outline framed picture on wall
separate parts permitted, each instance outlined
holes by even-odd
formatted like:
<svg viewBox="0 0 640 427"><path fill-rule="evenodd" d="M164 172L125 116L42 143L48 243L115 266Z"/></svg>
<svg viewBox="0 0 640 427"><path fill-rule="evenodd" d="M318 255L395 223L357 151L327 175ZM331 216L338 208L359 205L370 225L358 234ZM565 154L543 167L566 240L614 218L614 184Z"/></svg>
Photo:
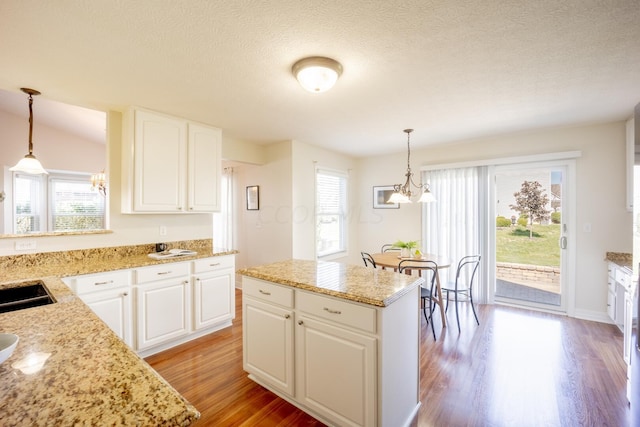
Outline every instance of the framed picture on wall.
<svg viewBox="0 0 640 427"><path fill-rule="evenodd" d="M246 196L247 210L259 210L259 186L255 185L256 186L246 186Z"/></svg>
<svg viewBox="0 0 640 427"><path fill-rule="evenodd" d="M394 186L373 186L373 209L397 209L401 206L397 203L387 203L394 191Z"/></svg>

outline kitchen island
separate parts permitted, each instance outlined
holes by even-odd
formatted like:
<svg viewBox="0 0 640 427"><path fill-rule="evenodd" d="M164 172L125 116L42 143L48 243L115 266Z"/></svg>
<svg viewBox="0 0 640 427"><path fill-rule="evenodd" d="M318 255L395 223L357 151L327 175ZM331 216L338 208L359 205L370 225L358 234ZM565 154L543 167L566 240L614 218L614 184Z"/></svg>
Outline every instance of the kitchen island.
<svg viewBox="0 0 640 427"><path fill-rule="evenodd" d="M187 426L199 419L200 413L116 335L60 278L70 275L96 273L113 269L160 264L176 260L155 260L145 255L153 246L144 247L103 248L78 251L0 257L0 288L11 288L33 280L41 280L56 303L0 314L0 332L17 334L20 340L14 354L0 365L0 424L15 426L54 425L120 425ZM199 254L184 259L195 259L234 253L236 251L215 250L205 244L195 248Z"/></svg>
<svg viewBox="0 0 640 427"><path fill-rule="evenodd" d="M243 366L251 379L318 419L330 425L351 426L408 426L415 418L420 405L419 394L420 286L422 278L382 270L332 262L288 260L271 264L239 270L243 276Z"/></svg>

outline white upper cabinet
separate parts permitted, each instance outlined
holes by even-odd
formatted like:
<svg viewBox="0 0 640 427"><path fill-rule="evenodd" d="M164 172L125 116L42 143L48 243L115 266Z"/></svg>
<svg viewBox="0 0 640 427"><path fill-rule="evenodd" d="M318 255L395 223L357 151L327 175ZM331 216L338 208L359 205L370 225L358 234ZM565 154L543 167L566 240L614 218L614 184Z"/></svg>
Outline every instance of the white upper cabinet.
<svg viewBox="0 0 640 427"><path fill-rule="evenodd" d="M150 111L134 108L125 115L123 130L122 209L123 213L172 213L211 212L219 210L219 195L221 160L221 133L219 129Z"/></svg>

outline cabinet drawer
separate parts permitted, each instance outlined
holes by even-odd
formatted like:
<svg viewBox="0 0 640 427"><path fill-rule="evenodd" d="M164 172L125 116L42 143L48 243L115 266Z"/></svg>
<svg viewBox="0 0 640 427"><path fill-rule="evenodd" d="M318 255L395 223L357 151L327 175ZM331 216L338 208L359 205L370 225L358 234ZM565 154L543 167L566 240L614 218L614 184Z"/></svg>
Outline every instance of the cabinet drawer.
<svg viewBox="0 0 640 427"><path fill-rule="evenodd" d="M235 264L235 260L233 254L228 256L218 256L209 258L199 259L194 261L194 273L200 273L208 271L211 271L228 268L233 268Z"/></svg>
<svg viewBox="0 0 640 427"><path fill-rule="evenodd" d="M130 285L130 271L122 270L120 271L116 271L90 275L79 276L72 279L72 287L76 294L80 295L112 289L120 287L125 287Z"/></svg>
<svg viewBox="0 0 640 427"><path fill-rule="evenodd" d="M135 270L135 283L137 284L173 278L182 276L186 276L190 274L190 264L187 262L183 263L170 263L148 267L140 268Z"/></svg>
<svg viewBox="0 0 640 427"><path fill-rule="evenodd" d="M266 301L286 307L293 307L293 289L262 280L246 277L243 277L242 285L243 293L252 297Z"/></svg>
<svg viewBox="0 0 640 427"><path fill-rule="evenodd" d="M624 269L620 268L616 268L615 273L615 280L626 288L630 288L631 284L631 275L627 273Z"/></svg>
<svg viewBox="0 0 640 427"><path fill-rule="evenodd" d="M296 307L300 310L315 316L329 320L348 326L372 333L376 333L376 309L354 304L336 299L300 291L296 291Z"/></svg>

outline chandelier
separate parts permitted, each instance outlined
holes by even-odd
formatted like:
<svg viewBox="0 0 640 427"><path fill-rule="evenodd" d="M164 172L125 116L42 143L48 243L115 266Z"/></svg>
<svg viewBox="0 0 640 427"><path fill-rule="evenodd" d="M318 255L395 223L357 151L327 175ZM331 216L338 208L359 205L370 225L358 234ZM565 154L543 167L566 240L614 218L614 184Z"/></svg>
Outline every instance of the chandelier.
<svg viewBox="0 0 640 427"><path fill-rule="evenodd" d="M106 177L104 169L99 173L91 175L92 190L96 190L101 194L106 197Z"/></svg>
<svg viewBox="0 0 640 427"><path fill-rule="evenodd" d="M405 175L406 179L404 184L398 184L394 185L394 191L387 202L392 204L399 203L412 203L411 197L415 194L411 190L412 186L421 192L418 202L423 203L432 202L436 199L430 191L428 184L419 183L419 184L414 183L413 176L410 165L410 135L413 129L405 129L404 131L407 135L407 170Z"/></svg>

